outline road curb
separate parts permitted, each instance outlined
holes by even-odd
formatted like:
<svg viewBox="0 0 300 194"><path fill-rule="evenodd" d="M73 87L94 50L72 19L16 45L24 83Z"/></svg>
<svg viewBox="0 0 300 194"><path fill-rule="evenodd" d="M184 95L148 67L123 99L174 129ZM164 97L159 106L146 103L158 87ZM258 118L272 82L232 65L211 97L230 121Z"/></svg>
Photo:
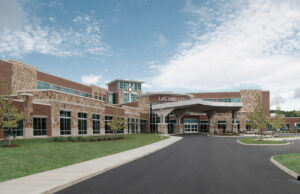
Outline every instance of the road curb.
<svg viewBox="0 0 300 194"><path fill-rule="evenodd" d="M237 140L236 139L237 143L238 143L242 145L246 145L249 146L247 145L252 146L279 146L286 145L290 145L290 142L289 142L282 144L250 144L242 143L241 141Z"/></svg>
<svg viewBox="0 0 300 194"><path fill-rule="evenodd" d="M271 164L272 163L280 169L291 176L300 181L300 175L289 169L275 160L273 155L270 159Z"/></svg>

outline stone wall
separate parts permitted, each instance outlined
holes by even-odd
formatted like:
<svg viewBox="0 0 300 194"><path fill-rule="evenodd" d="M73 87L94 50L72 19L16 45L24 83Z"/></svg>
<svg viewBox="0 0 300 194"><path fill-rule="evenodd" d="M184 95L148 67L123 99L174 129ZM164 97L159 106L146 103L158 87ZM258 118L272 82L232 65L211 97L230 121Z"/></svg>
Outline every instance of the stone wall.
<svg viewBox="0 0 300 194"><path fill-rule="evenodd" d="M12 64L12 76L11 80L12 90L12 94L16 94L18 90L27 90L36 89L37 87L37 68L33 66L16 61L12 60L7 60Z"/></svg>
<svg viewBox="0 0 300 194"><path fill-rule="evenodd" d="M254 106L256 102L256 98L257 94L262 100L262 91L260 90L242 90L240 91L241 97L241 102L243 103L243 107L241 108L240 112L252 112L254 110Z"/></svg>

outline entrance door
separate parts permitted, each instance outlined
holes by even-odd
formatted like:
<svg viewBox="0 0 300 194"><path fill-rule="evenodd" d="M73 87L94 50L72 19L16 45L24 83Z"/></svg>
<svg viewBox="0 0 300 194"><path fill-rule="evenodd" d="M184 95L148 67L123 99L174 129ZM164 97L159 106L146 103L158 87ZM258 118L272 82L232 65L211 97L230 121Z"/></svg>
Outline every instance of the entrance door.
<svg viewBox="0 0 300 194"><path fill-rule="evenodd" d="M198 120L196 119L184 119L184 133L198 133Z"/></svg>

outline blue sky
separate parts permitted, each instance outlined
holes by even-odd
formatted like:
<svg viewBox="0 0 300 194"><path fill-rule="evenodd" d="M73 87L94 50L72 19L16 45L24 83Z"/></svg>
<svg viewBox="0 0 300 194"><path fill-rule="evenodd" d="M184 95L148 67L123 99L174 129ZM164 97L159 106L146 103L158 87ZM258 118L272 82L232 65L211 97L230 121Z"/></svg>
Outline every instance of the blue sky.
<svg viewBox="0 0 300 194"><path fill-rule="evenodd" d="M86 1L72 0L55 0L51 1L31 0L0 0L0 58L5 59L14 59L37 66L39 70L79 82L87 84L94 84L105 87L105 82L118 78L146 81L143 91L166 91L185 92L218 91L238 91L242 89L262 89L271 91L271 103L273 108L279 105L285 110L300 109L300 2L296 0L218 0L202 1L192 0L125 0L121 1L111 0L90 0Z"/></svg>

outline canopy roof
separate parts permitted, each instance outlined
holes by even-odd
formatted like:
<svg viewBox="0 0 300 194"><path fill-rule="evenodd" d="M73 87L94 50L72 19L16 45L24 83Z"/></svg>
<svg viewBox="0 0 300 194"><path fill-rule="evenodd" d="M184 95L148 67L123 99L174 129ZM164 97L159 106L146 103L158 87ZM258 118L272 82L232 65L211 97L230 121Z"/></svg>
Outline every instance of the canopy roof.
<svg viewBox="0 0 300 194"><path fill-rule="evenodd" d="M168 103L158 104L152 105L152 110L156 112L161 114L166 115L172 112L202 112L206 113L216 111L214 112L219 112L238 111L243 106L243 102L216 102L206 101L199 99L193 99L191 100L181 101Z"/></svg>

